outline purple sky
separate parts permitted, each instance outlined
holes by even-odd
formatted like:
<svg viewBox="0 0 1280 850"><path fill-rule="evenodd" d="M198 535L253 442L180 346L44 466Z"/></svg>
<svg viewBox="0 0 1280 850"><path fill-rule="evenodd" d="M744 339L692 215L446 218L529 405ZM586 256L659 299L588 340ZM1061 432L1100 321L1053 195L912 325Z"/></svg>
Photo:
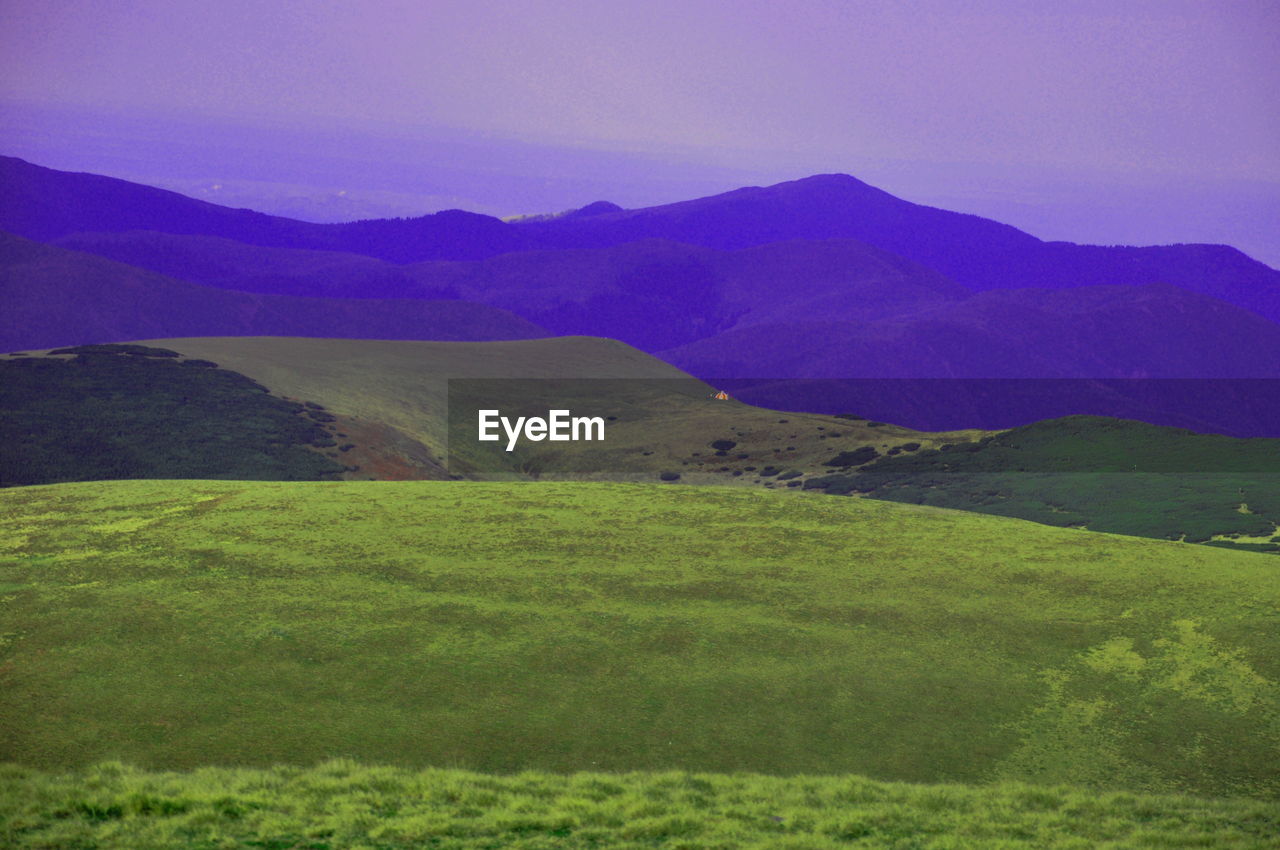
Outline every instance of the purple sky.
<svg viewBox="0 0 1280 850"><path fill-rule="evenodd" d="M1030 210L1046 197L1050 171L1057 186L1087 172L1090 183L1152 186L1167 206L1169 187L1191 180L1250 182L1251 204L1280 185L1280 5L1275 2L1069 2L761 2L757 0L631 0L490 2L486 0L272 0L0 0L0 102L151 111L149 115L270 122L293 129L334 125L449 128L553 146L639 154L723 168L723 183L736 172L780 179L822 171L852 172L916 200L955 203L991 215L1017 203ZM56 131L36 129L0 148L58 167ZM1208 222L1161 234L1163 239L1221 239L1229 224ZM976 199L974 185L1003 182L1012 200ZM466 192L439 186L398 200L408 205ZM1077 198L1073 221L1088 224L1088 200ZM533 212L482 200L485 211ZM1231 207L1219 184L1216 204Z"/></svg>
<svg viewBox="0 0 1280 850"><path fill-rule="evenodd" d="M488 2L484 0L320 2L240 0L48 0L3 4L2 94L9 99L208 110L213 113L269 113L285 120L309 116L424 122L510 133L533 139L652 148L739 149L766 162L792 156L828 159L874 157L1166 169L1280 180L1280 7L1274 2L1051 2L961 2L887 3L663 0L588 2Z"/></svg>

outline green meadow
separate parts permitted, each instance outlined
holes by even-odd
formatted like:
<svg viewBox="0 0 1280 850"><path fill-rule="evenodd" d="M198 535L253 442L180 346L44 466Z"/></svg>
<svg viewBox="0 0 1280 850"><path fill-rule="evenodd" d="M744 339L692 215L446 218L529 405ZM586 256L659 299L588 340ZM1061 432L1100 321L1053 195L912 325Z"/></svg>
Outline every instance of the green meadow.
<svg viewBox="0 0 1280 850"><path fill-rule="evenodd" d="M581 483L145 481L32 486L0 491L0 678L0 760L60 772L114 760L153 770L317 764L334 758L409 768L452 768L493 773L677 771L847 775L920 783L1006 781L1140 792L1274 798L1280 794L1279 589L1273 556L1045 526L1002 517L886 502L734 488Z"/></svg>

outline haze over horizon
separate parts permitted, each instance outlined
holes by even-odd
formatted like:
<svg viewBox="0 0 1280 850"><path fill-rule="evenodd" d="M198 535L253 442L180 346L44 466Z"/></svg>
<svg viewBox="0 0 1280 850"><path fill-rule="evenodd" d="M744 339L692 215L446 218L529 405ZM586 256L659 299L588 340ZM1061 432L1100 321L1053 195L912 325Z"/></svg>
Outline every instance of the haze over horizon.
<svg viewBox="0 0 1280 850"><path fill-rule="evenodd" d="M7 8L0 65L0 150L50 167L94 171L152 183L220 203L316 220L419 214L453 206L499 215L555 211L602 198L637 207L825 172L846 172L912 200L998 218L1043 238L1102 243L1224 242L1280 266L1280 116L1274 108L1280 65L1274 58L1280 18L1268 3L1055 3L1050 7L1008 2L883 4L812 2L788 8L760 2L532 3L287 2L264 9L245 0L219 3L57 0L27 9Z"/></svg>

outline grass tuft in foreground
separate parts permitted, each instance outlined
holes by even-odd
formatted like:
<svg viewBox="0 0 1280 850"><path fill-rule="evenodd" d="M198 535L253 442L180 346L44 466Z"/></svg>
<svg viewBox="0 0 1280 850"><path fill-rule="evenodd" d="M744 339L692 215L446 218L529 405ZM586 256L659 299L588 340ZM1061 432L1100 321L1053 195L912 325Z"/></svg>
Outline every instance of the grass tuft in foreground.
<svg viewBox="0 0 1280 850"><path fill-rule="evenodd" d="M204 768L184 773L147 772L108 762L65 775L8 767L0 771L0 840L6 847L187 848L499 848L811 848L886 847L938 848L1261 847L1280 832L1280 806L1269 802L1086 792L1066 787L1035 787L1012 782L983 788L877 782L856 776L775 776L673 772L496 775L444 769L416 771L336 760L311 768L235 769Z"/></svg>

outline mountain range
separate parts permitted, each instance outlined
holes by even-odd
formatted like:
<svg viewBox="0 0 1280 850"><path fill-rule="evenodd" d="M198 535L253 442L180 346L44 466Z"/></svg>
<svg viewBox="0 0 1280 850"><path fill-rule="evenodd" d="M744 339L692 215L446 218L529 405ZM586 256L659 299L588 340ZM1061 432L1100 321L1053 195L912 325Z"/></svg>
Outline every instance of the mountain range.
<svg viewBox="0 0 1280 850"><path fill-rule="evenodd" d="M454 210L416 218L316 224L223 207L113 178L53 171L12 158L0 158L0 229L57 245L33 264L31 243L3 242L7 305L16 320L2 338L6 346L28 348L182 335L271 334L419 339L510 339L550 334L608 336L628 342L707 380L736 379L751 402L828 412L851 411L920 428L1011 427L1034 409L1043 415L1116 414L1237 434L1280 434L1280 415L1251 398L1257 385L1231 381L1280 378L1280 273L1225 245L1105 246L1045 242L1002 223L907 202L846 175L826 175L632 211L601 201L567 214L511 221ZM850 391L795 379L991 379L976 396L952 384L946 404L928 405L916 390ZM993 382L1010 379L1081 379L1074 390L1019 407L1025 389ZM1188 378L1223 381L1196 394L1141 382ZM1135 380L1124 393L1087 381Z"/></svg>

